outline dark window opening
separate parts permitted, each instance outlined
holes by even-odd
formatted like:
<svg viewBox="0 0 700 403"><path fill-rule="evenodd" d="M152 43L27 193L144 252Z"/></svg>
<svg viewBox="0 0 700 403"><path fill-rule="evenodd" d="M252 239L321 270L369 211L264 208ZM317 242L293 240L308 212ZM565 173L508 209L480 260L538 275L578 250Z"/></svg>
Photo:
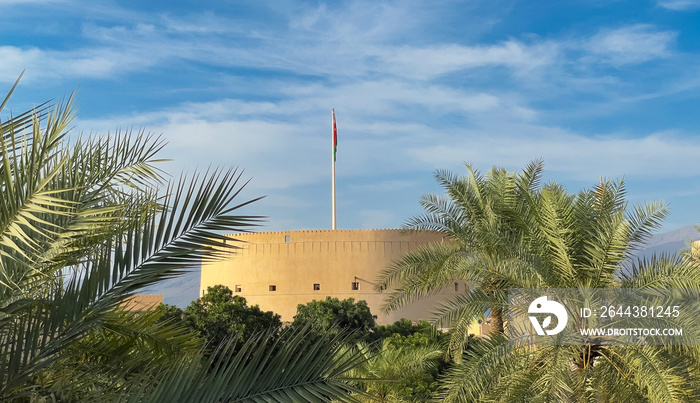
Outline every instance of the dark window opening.
<svg viewBox="0 0 700 403"><path fill-rule="evenodd" d="M359 290L360 286L360 283L358 282L352 282L351 289L354 290Z"/></svg>
<svg viewBox="0 0 700 403"><path fill-rule="evenodd" d="M455 282L454 285L454 289L455 291L459 291L459 283Z"/></svg>
<svg viewBox="0 0 700 403"><path fill-rule="evenodd" d="M276 285L269 285L269 291L276 291Z"/></svg>
<svg viewBox="0 0 700 403"><path fill-rule="evenodd" d="M241 285L235 285L234 291L237 293L240 293L242 290Z"/></svg>
<svg viewBox="0 0 700 403"><path fill-rule="evenodd" d="M320 290L320 284L318 283L314 283L313 286L313 290Z"/></svg>

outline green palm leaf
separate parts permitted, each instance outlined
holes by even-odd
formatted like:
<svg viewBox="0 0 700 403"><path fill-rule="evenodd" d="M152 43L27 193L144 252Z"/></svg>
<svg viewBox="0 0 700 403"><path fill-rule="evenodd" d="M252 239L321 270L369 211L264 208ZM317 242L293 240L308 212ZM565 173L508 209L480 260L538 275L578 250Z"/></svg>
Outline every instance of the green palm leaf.
<svg viewBox="0 0 700 403"><path fill-rule="evenodd" d="M309 342L307 328L297 331L289 328L280 336L267 332L249 339L236 354L232 354L235 340L225 344L202 365L193 365L186 361L173 367L163 367L155 376L142 379L140 383L124 391L124 400L132 402L167 402L180 401L213 402L260 402L329 401L333 399L344 402L354 402L352 395L362 391L348 385L348 372L364 363L364 354L344 347L354 337L347 334L326 338L314 343Z"/></svg>

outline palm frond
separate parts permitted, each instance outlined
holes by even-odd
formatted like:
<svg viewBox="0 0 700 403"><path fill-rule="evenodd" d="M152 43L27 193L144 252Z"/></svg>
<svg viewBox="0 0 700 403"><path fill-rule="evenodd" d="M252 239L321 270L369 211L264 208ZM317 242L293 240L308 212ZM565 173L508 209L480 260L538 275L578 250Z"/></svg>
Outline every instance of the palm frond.
<svg viewBox="0 0 700 403"><path fill-rule="evenodd" d="M362 364L366 359L362 351L358 352L343 347L352 339L347 333L315 343L310 343L305 330L295 331L288 328L280 338L268 332L247 340L238 353L233 353L234 342L229 342L201 366L191 365L188 361L169 368L163 368L155 376L142 379L140 383L127 387L124 394L125 401L171 402L178 401L215 402L278 402L301 401L329 401L333 399L343 402L353 402L357 400L351 395L363 393L350 384L349 372Z"/></svg>
<svg viewBox="0 0 700 403"><path fill-rule="evenodd" d="M483 397L489 394L490 390L498 384L502 377L518 373L518 369L527 363L527 350L517 348L509 342L503 334L495 334L473 345L471 349L467 351L461 361L455 364L442 379L442 385L438 393L438 398L445 402L470 402L483 401Z"/></svg>
<svg viewBox="0 0 700 403"><path fill-rule="evenodd" d="M385 305L386 310L395 309L413 301L418 298L438 292L455 280L459 279L460 267L464 258L461 248L451 243L431 243L420 247L405 256L380 273L375 290L384 291L385 285L393 285Z"/></svg>
<svg viewBox="0 0 700 403"><path fill-rule="evenodd" d="M85 141L78 139L71 145L64 141L74 114L71 98L44 115L32 112L3 124L2 159L0 166L0 186L7 196L0 203L0 345L0 397L19 398L34 393L28 381L44 374L63 357L62 353L88 338L95 331L128 333L125 327L117 328L109 320L111 313L122 301L147 285L178 275L203 260L220 258L237 247L220 232L245 231L258 223L259 217L237 215L236 211L255 200L235 204L242 187L240 174L235 170L215 171L201 179L182 180L168 187L160 201L155 187L163 178L153 164L159 161L155 156L162 147L162 141L144 133Z"/></svg>

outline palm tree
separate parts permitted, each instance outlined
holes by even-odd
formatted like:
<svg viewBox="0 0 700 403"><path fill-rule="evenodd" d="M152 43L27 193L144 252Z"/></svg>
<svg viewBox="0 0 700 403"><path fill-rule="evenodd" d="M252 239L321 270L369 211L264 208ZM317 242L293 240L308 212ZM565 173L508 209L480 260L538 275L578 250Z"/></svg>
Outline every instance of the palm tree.
<svg viewBox="0 0 700 403"><path fill-rule="evenodd" d="M484 177L470 165L466 165L468 176L460 177L446 171L437 171L436 178L445 190L445 195L423 195L419 202L427 212L408 221L404 228L411 230L428 230L443 232L450 242L429 244L409 254L381 273L379 285L393 287L383 309L391 311L425 296L437 293L457 280L466 281L470 286L468 290L445 305L436 320L441 326L454 328L449 350L456 355L461 354L471 324L477 319L483 319L485 312L491 311L491 328L494 333L504 333L503 309L507 305L507 288L515 286L534 286L539 280L524 269L522 248L528 224L522 212L527 206L527 201L538 199L538 188L543 165L541 161L534 161L520 173L509 173L503 169L493 168Z"/></svg>
<svg viewBox="0 0 700 403"><path fill-rule="evenodd" d="M121 133L101 138L68 138L69 126L75 114L72 96L67 101L23 113L0 124L0 252L0 399L19 400L42 396L67 400L81 397L70 393L80 388L98 388L92 396L118 400L163 401L218 401L240 399L251 401L276 401L314 395L317 399L341 398L355 390L343 380L343 374L357 364L357 357L337 355L338 338L314 346L304 342L302 333L290 338L290 343L270 349L267 336L253 338L235 355L229 346L223 346L215 361L207 361L200 347L191 344L183 330L169 324L157 324L148 316L131 316L118 313L118 306L148 285L182 274L203 260L220 259L238 247L221 232L249 231L261 218L237 214L238 210L255 201L235 202L244 184L237 169L213 171L165 183L163 174L156 165L163 140L144 133ZM5 106L17 83L0 107ZM113 385L110 390L100 389L106 384Z"/></svg>
<svg viewBox="0 0 700 403"><path fill-rule="evenodd" d="M696 346L660 345L599 345L595 344L536 346L513 344L506 335L494 335L463 356L445 378L441 397L446 401L560 401L564 402L585 401L605 402L622 401L647 402L674 402L697 401L700 396L700 348ZM529 258L525 258L532 276L538 277L541 288L676 289L696 289L700 287L700 272L697 262L669 255L636 262L631 255L661 222L667 213L666 205L655 203L627 208L623 182L601 181L600 186L571 195L557 184L546 185L540 192L540 197L530 199L522 213L529 226L525 236Z"/></svg>
<svg viewBox="0 0 700 403"><path fill-rule="evenodd" d="M381 402L388 403L392 402L425 401L429 399L431 394L430 383L434 382L440 360L445 356L438 343L430 342L424 337L423 342L413 346L406 342L395 345L391 339L384 339L378 352L372 354L367 347L361 345L360 351L364 351L366 361L353 372L359 377L365 379L362 383L366 394L365 401ZM422 390L416 388L423 386Z"/></svg>

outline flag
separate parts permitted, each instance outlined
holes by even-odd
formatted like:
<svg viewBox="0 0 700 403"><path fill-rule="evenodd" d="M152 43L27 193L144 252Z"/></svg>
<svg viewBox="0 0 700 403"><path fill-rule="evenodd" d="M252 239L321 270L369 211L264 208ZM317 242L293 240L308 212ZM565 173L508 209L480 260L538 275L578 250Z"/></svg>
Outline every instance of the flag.
<svg viewBox="0 0 700 403"><path fill-rule="evenodd" d="M335 113L333 108L332 110L332 121L333 141L333 159L334 163L336 161L337 145L337 131Z"/></svg>

